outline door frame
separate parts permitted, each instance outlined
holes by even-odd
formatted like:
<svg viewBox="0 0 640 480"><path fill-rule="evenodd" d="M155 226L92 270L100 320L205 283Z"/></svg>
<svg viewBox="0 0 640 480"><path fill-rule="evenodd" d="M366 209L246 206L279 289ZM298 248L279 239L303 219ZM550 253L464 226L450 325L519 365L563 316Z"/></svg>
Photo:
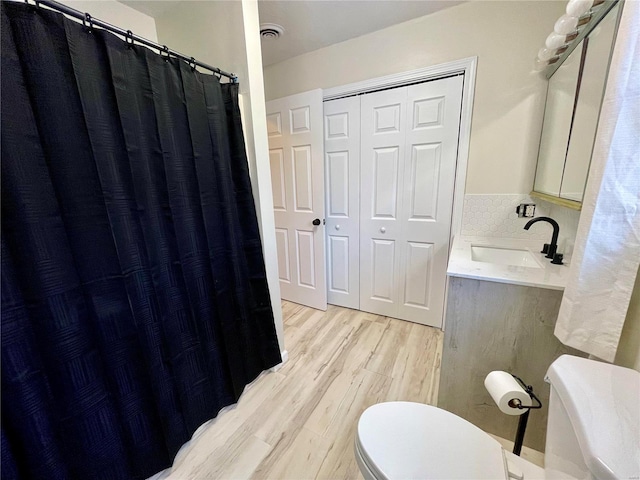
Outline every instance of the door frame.
<svg viewBox="0 0 640 480"><path fill-rule="evenodd" d="M462 225L462 218L468 159L477 64L477 56L466 58L423 68L375 78L326 89L323 89L323 102L356 95L433 80L460 74L464 74L462 103L455 179L451 230L450 237L450 249L453 237L460 234Z"/></svg>
<svg viewBox="0 0 640 480"><path fill-rule="evenodd" d="M461 233L462 225L463 209L468 162L471 127L478 56L474 56L404 72L384 76L325 89L322 90L323 102L412 84L439 79L454 75L464 75L462 97L461 113L458 142L458 154L456 162L456 167L450 237L449 242L449 254L454 237ZM445 294L442 324L441 328L444 332L446 324L446 308L448 293L448 282L445 287Z"/></svg>

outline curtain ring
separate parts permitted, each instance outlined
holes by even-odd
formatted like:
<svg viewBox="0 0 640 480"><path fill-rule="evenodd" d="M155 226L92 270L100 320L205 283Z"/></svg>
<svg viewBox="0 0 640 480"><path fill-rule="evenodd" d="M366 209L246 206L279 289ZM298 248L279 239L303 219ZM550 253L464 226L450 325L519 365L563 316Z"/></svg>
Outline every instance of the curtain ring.
<svg viewBox="0 0 640 480"><path fill-rule="evenodd" d="M127 30L125 38L125 43L127 44L127 48L132 48L133 44L134 46L133 34L131 30Z"/></svg>
<svg viewBox="0 0 640 480"><path fill-rule="evenodd" d="M196 61L194 57L191 57L189 62L190 68L191 66L192 71L195 71L196 67Z"/></svg>
<svg viewBox="0 0 640 480"><path fill-rule="evenodd" d="M162 56L165 61L169 61L170 55L168 47L165 45L163 45L161 50L160 52L161 58ZM162 54L165 53L166 55L166 56Z"/></svg>
<svg viewBox="0 0 640 480"><path fill-rule="evenodd" d="M92 19L91 15L87 12L84 15L83 22L83 26L88 29L88 33L91 33L93 28Z"/></svg>

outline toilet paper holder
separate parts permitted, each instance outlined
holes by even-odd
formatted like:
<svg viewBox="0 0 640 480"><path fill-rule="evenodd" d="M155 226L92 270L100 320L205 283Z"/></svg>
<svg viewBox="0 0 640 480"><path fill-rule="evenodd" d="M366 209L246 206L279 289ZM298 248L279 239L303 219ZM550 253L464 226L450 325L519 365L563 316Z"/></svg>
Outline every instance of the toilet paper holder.
<svg viewBox="0 0 640 480"><path fill-rule="evenodd" d="M511 374L514 379L519 383L532 400L536 401L537 405L522 405L522 402L518 399L511 399L508 403L510 407L520 409L527 409L520 417L514 443L513 453L518 456L520 455L523 444L524 437L529 415L531 409L538 409L542 408L542 403L535 394L531 385L526 385L522 379L515 375Z"/></svg>

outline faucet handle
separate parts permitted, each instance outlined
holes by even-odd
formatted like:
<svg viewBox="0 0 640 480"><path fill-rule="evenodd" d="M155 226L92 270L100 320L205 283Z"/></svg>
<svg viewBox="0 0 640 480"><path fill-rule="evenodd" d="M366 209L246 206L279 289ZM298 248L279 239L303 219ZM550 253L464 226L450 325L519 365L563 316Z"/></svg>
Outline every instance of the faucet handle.
<svg viewBox="0 0 640 480"><path fill-rule="evenodd" d="M550 245L551 244L545 243L541 252L540 253L548 254Z"/></svg>
<svg viewBox="0 0 640 480"><path fill-rule="evenodd" d="M553 264L562 265L563 263L563 254L561 254L557 253L553 255L553 260L550 262Z"/></svg>

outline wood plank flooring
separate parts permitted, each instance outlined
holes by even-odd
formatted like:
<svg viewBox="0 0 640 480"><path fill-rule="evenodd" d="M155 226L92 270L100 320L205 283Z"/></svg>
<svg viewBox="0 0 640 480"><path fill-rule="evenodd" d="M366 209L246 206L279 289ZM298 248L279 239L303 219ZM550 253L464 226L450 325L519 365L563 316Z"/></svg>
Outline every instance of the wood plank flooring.
<svg viewBox="0 0 640 480"><path fill-rule="evenodd" d="M289 353L289 360L276 372L267 372L246 389L236 406L221 412L217 418L201 427L192 440L178 455L171 470L161 477L173 479L342 479L361 478L353 453L354 434L358 418L367 407L383 401L402 400L436 404L443 336L440 330L399 320L329 305L326 313L289 302L283 302L286 347Z"/></svg>

